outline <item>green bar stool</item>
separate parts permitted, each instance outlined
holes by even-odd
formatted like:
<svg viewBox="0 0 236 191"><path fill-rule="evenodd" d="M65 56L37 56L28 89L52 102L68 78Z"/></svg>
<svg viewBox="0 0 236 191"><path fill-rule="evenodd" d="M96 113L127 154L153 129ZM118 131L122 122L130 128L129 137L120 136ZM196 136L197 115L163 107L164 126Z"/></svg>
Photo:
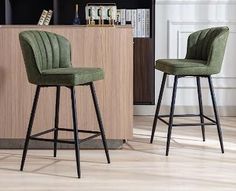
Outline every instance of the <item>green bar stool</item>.
<svg viewBox="0 0 236 191"><path fill-rule="evenodd" d="M21 171L23 171L25 161L30 140L45 141L54 143L54 158L57 154L57 143L75 144L75 148L77 168L78 177L81 178L80 165L80 143L93 138L100 136L102 137L103 144L105 151L107 162L110 163L110 159L105 135L103 125L96 94L93 82L95 81L104 79L104 73L102 69L98 68L73 68L71 62L71 46L69 41L62 36L53 33L42 31L24 31L19 34L19 38L29 82L37 86L27 132L21 164ZM40 89L45 87L52 87L56 88L55 122L54 128L34 135L31 135L35 114L40 92ZM78 130L77 115L75 90L75 86L89 86L90 88L94 104L100 131L92 131ZM70 88L72 105L73 125L73 129L59 128L58 124L59 120L60 91L62 87ZM74 141L58 140L58 131L70 131L74 133ZM54 139L48 139L40 138L40 136L54 131ZM91 136L83 140L79 140L79 133L85 133L92 134Z"/></svg>
<svg viewBox="0 0 236 191"><path fill-rule="evenodd" d="M219 117L216 104L215 95L213 87L211 75L218 74L221 70L223 60L225 52L226 45L229 33L229 27L216 27L198 31L193 33L189 36L188 41L187 54L185 59L165 59L157 60L156 65L156 69L164 72L161 86L157 105L154 119L153 124L151 138L150 142L153 143L157 122L158 119L167 125L168 125L168 129L166 151L166 157L169 153L170 142L171 138L172 127L179 126L201 126L202 131L203 141L205 141L205 125L216 125L217 127L221 148L222 153L224 153L223 139L222 134ZM190 76L196 77L197 85L198 96L199 106L199 115L174 115L176 96L177 86L179 78L185 77ZM210 118L203 113L203 109L200 78L202 77L208 79L209 85L213 106L214 111L215 119ZM169 115L159 115L167 75L174 75L174 84L173 88L172 101ZM196 124L173 124L173 117L193 117L195 116L200 117L200 123ZM169 118L169 121L166 121L165 118ZM205 120L210 121L206 124Z"/></svg>

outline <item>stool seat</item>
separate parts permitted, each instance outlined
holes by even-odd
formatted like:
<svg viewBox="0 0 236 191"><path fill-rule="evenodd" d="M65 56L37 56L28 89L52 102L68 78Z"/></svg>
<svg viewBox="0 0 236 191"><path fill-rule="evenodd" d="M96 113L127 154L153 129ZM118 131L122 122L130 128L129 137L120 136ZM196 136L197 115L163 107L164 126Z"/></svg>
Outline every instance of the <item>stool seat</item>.
<svg viewBox="0 0 236 191"><path fill-rule="evenodd" d="M52 85L71 86L75 86L83 84L104 79L104 73L102 69L100 68L75 68L72 67L68 68L60 68L44 70L42 72L38 81L37 79L37 85Z"/></svg>
<svg viewBox="0 0 236 191"><path fill-rule="evenodd" d="M208 66L206 61L201 60L187 59L161 59L156 61L156 65L155 68L165 73L172 75L211 75L217 73L217 71L214 71L214 68Z"/></svg>

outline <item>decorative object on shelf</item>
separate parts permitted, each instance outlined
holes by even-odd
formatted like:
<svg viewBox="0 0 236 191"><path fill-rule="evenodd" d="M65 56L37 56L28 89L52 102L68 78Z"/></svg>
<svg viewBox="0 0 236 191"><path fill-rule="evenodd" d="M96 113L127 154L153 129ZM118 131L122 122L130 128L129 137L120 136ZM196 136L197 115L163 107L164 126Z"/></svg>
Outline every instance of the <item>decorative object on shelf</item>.
<svg viewBox="0 0 236 191"><path fill-rule="evenodd" d="M151 22L150 16L151 17L150 9L118 9L116 19L117 17L117 25L124 25L122 26L128 25L132 25L133 29L133 36L136 38L150 38Z"/></svg>
<svg viewBox="0 0 236 191"><path fill-rule="evenodd" d="M48 11L47 10L43 10L42 14L41 15L39 20L38 25L43 25L48 13Z"/></svg>
<svg viewBox="0 0 236 191"><path fill-rule="evenodd" d="M49 10L45 19L43 25L49 25L52 17L53 11L51 10Z"/></svg>
<svg viewBox="0 0 236 191"><path fill-rule="evenodd" d="M115 18L117 17L113 17L113 9L111 8L110 7L107 11L107 13L109 25L115 25Z"/></svg>
<svg viewBox="0 0 236 191"><path fill-rule="evenodd" d="M116 21L116 25L121 25L121 13L120 9L117 10Z"/></svg>
<svg viewBox="0 0 236 191"><path fill-rule="evenodd" d="M103 12L103 8L101 5L98 10L98 14L99 20L98 18L99 22L99 25L104 25Z"/></svg>
<svg viewBox="0 0 236 191"><path fill-rule="evenodd" d="M94 22L95 16L96 12L95 14L95 8L94 7L90 7L88 10L88 17L86 18L87 24L88 25L95 25L95 20Z"/></svg>
<svg viewBox="0 0 236 191"><path fill-rule="evenodd" d="M104 4L98 3L88 3L85 8L86 18L86 22L88 26L114 26L117 20L117 8L116 4L112 3L102 3Z"/></svg>
<svg viewBox="0 0 236 191"><path fill-rule="evenodd" d="M48 10L43 10L42 14L41 15L39 20L38 25L49 25L52 17L53 11L52 10L46 11Z"/></svg>
<svg viewBox="0 0 236 191"><path fill-rule="evenodd" d="M78 4L76 4L75 17L73 21L73 24L76 25L80 25L81 23L79 16L79 8Z"/></svg>

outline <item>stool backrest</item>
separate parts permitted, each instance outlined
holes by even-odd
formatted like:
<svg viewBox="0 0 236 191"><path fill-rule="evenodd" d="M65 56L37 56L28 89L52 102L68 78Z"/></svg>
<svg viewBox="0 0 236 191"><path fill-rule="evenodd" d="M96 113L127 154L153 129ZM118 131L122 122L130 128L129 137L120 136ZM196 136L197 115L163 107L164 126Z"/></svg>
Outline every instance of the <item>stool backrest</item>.
<svg viewBox="0 0 236 191"><path fill-rule="evenodd" d="M57 68L66 68L71 67L71 47L70 43L67 39L60 35L54 33L43 31L36 31L30 30L19 33L19 37L20 43L24 59L26 69L28 78L30 82L35 82L40 76L42 71L45 70Z"/></svg>
<svg viewBox="0 0 236 191"><path fill-rule="evenodd" d="M206 64L213 68L218 72L222 69L221 68L225 52L226 45L229 33L229 28L227 27L213 27L215 28L211 28L203 30L198 31L191 34L190 35L188 39L188 43L186 59L191 59L202 60L207 61Z"/></svg>

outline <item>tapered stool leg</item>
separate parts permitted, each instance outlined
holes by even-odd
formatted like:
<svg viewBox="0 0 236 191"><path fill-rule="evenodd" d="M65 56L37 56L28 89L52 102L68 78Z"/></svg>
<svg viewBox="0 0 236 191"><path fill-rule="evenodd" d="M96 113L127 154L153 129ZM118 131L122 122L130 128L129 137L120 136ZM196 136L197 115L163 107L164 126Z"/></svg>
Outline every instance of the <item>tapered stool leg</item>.
<svg viewBox="0 0 236 191"><path fill-rule="evenodd" d="M166 79L167 75L165 72L163 75L163 77L160 90L158 101L157 105L154 119L152 129L152 131L150 143L153 143L154 138L155 134L156 128L158 117L160 110L162 99L165 86Z"/></svg>
<svg viewBox="0 0 236 191"><path fill-rule="evenodd" d="M223 140L222 132L219 118L217 106L215 96L214 90L212 82L211 76L209 76L208 79L210 89L212 100L214 112L216 122L217 126L218 133L221 149L222 153L224 153L224 149Z"/></svg>
<svg viewBox="0 0 236 191"><path fill-rule="evenodd" d="M60 86L57 86L56 89L56 100L55 109L55 113L54 128L55 128L54 133L54 157L58 156L57 155L57 146L58 132L59 124L58 126L59 122L59 115L60 99Z"/></svg>
<svg viewBox="0 0 236 191"><path fill-rule="evenodd" d="M200 77L196 77L197 79L197 85L198 97L199 105L200 119L202 126L201 124L202 136L204 142L205 140L205 127L204 123L203 110L202 95L201 90L201 86Z"/></svg>
<svg viewBox="0 0 236 191"><path fill-rule="evenodd" d="M90 83L90 88L93 99L95 109L98 122L100 131L101 133L101 135L104 147L107 160L108 163L110 163L110 159L107 143L104 129L101 115L99 108L99 107L96 94L95 88L93 83Z"/></svg>
<svg viewBox="0 0 236 191"><path fill-rule="evenodd" d="M80 163L80 148L79 141L78 128L77 111L76 106L77 108L76 103L75 88L73 87L69 88L71 89L71 95L72 107L73 123L74 136L75 146L75 153L76 157L77 169L78 178L82 177L81 176Z"/></svg>
<svg viewBox="0 0 236 191"><path fill-rule="evenodd" d="M32 108L31 114L28 126L28 128L25 141L23 153L22 157L20 170L23 171L26 157L29 143L30 137L32 130L34 120L37 106L38 101L40 92L40 86L37 86L35 95Z"/></svg>
<svg viewBox="0 0 236 191"><path fill-rule="evenodd" d="M173 91L172 96L171 108L170 109L169 124L167 138L166 152L166 156L170 155L169 154L169 150L171 137L172 129L173 121L175 106L176 95L178 82L178 76L175 76L174 83Z"/></svg>

